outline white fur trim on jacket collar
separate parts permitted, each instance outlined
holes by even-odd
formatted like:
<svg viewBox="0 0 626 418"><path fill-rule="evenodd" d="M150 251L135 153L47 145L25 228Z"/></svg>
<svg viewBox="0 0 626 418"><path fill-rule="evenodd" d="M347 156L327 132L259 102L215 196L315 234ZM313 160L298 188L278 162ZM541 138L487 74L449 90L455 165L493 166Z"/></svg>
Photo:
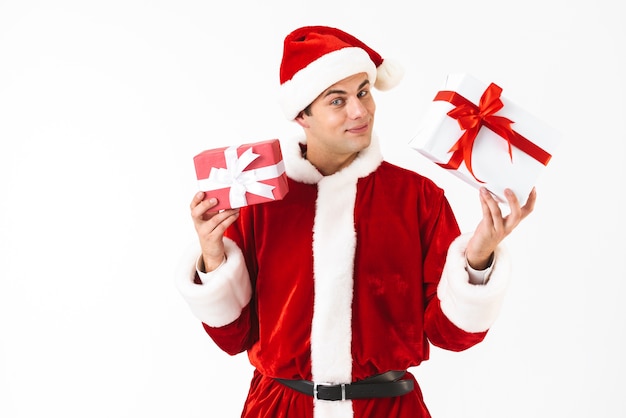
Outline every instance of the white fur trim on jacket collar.
<svg viewBox="0 0 626 418"><path fill-rule="evenodd" d="M307 160L302 155L300 144L306 144L306 140L303 136L280 141L287 176L293 180L307 184L317 184L325 177ZM370 146L360 152L351 165L332 175L326 178L343 178L356 180L370 174L376 170L383 160L383 158L380 148L377 135L373 134Z"/></svg>
<svg viewBox="0 0 626 418"><path fill-rule="evenodd" d="M450 246L441 279L437 290L437 294L441 304L441 309L448 319L458 327L467 332L485 332L492 326L499 314L504 297L510 281L510 258L505 248L501 244L496 250L492 270L487 283L483 285L474 285L469 283L469 278L466 268L465 251L471 235L466 233L457 238Z"/></svg>

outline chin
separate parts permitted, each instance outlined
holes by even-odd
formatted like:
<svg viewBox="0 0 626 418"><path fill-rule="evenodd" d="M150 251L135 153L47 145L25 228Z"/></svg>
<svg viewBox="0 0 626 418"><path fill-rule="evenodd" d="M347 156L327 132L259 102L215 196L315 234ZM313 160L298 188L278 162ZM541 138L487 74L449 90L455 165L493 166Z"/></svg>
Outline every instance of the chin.
<svg viewBox="0 0 626 418"><path fill-rule="evenodd" d="M365 149L370 146L371 142L371 135L364 135L357 138L354 143L355 147L355 151L361 151Z"/></svg>

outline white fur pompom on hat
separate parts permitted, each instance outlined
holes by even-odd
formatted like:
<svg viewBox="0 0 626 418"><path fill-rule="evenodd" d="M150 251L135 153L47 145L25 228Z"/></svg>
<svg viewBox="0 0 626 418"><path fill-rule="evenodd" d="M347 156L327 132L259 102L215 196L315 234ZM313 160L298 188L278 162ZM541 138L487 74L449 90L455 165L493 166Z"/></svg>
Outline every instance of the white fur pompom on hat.
<svg viewBox="0 0 626 418"><path fill-rule="evenodd" d="M396 86L400 82L403 77L404 73L404 68L398 63L389 59L385 59L382 64L377 67L377 75L375 83L376 88L382 91L389 90Z"/></svg>
<svg viewBox="0 0 626 418"><path fill-rule="evenodd" d="M311 103L326 89L333 84L347 77L362 72L367 73L371 83L379 90L389 90L398 84L404 75L402 67L397 63L383 58L375 51L353 36L336 28L324 26L305 26L291 32L284 40L283 56L280 69L280 81L279 98L282 109L286 117L291 120L295 119L299 113Z"/></svg>

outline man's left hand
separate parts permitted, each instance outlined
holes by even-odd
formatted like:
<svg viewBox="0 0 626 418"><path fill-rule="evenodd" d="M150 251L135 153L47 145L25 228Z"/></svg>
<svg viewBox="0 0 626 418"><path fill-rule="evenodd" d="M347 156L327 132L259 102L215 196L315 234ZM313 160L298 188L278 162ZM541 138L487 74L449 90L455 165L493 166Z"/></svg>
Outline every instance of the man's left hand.
<svg viewBox="0 0 626 418"><path fill-rule="evenodd" d="M524 219L533 211L536 199L536 192L535 188L532 189L524 206L520 206L519 201L511 189L505 189L504 193L509 205L510 213L504 217L498 203L487 189L483 187L480 190L480 200L482 208L483 216L468 244L466 251L466 255L469 265L476 270L482 270L486 268L490 265L493 254L496 248L519 224Z"/></svg>

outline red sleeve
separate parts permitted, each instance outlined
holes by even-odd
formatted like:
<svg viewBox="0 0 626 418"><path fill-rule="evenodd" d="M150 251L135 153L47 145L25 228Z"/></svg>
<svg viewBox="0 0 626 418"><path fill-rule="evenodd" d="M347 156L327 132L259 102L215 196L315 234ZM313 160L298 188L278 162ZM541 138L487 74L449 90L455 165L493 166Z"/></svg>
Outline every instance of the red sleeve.
<svg viewBox="0 0 626 418"><path fill-rule="evenodd" d="M459 328L450 321L441 310L440 302L437 296L437 287L440 280L450 244L461 234L455 217L449 203L442 192L437 196L429 196L429 203L438 202L439 213L431 219L435 221L428 224L422 232L424 245L424 292L426 300L426 307L424 317L424 330L429 341L434 345L444 349L455 351L461 351L471 347L482 341L486 337L486 332L474 333L467 332Z"/></svg>
<svg viewBox="0 0 626 418"><path fill-rule="evenodd" d="M247 350L256 339L256 327L253 321L254 316L251 312L251 305L249 304L243 309L239 318L230 324L220 327L212 327L203 323L204 329L220 349L231 355L235 355Z"/></svg>
<svg viewBox="0 0 626 418"><path fill-rule="evenodd" d="M252 226L251 228L253 212L250 207L241 207L239 219L226 231L225 236L233 240L242 251L252 283L252 297L250 302L242 311L240 316L233 322L224 326L218 327L212 327L203 323L204 329L216 344L221 349L231 355L233 355L246 351L258 340L258 319L256 313L255 295L256 263L255 251L252 237L245 236L244 231L253 231Z"/></svg>

